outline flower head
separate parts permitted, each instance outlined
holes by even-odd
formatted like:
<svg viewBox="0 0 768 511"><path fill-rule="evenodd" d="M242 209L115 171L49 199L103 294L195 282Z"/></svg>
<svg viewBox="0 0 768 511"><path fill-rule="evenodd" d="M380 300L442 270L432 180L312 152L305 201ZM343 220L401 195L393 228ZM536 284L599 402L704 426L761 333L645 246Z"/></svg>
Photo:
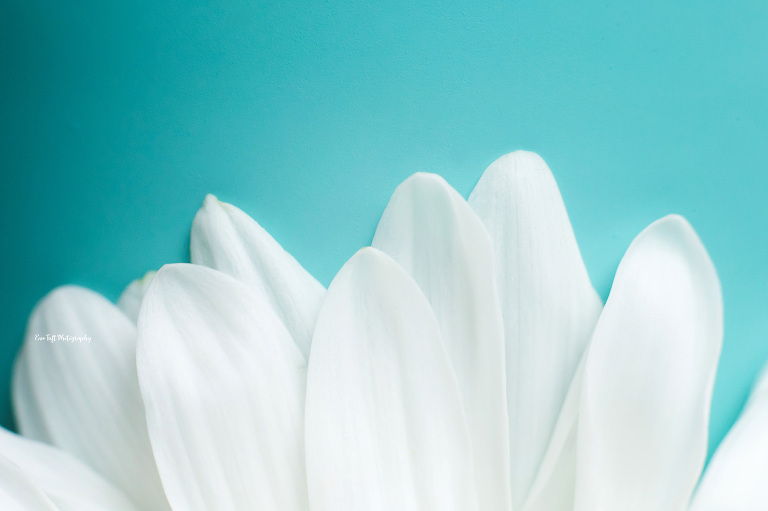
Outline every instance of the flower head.
<svg viewBox="0 0 768 511"><path fill-rule="evenodd" d="M635 238L621 262L605 307L592 287L554 178L540 156L518 151L500 158L488 168L467 201L435 174L415 174L398 187L383 214L371 246L361 249L342 267L327 291L244 212L209 195L192 223L191 264L169 264L128 287L116 307L96 293L71 285L52 291L33 311L14 375L14 403L22 436L0 433L0 502L4 509L230 511L591 511L768 509L768 377L761 378L746 408L699 481L706 457L709 407L722 340L722 302L717 273L703 245L686 219L672 215L653 223ZM89 343L39 342L34 336L59 333L92 338Z"/></svg>

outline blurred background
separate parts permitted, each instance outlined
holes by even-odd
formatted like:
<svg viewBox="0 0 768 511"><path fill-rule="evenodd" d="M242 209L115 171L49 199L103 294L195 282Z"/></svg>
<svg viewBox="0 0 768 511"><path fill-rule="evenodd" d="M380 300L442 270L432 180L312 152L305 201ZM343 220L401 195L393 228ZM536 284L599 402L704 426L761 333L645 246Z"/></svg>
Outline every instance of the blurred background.
<svg viewBox="0 0 768 511"><path fill-rule="evenodd" d="M631 239L650 222L672 211L686 215L700 234L720 272L725 300L725 338L712 409L710 451L719 443L743 404L751 382L768 355L768 4L764 1L648 2L392 2L163 1L5 0L0 3L0 225L2 236L0 255L0 424L12 426L9 392L12 364L32 307L50 288L70 282L90 287L114 300L129 281L168 262L188 261L189 227L205 194L210 192L250 213L325 285L357 248L370 243L376 223L396 185L415 171L438 172L466 196L489 162L514 149L535 150L546 159L557 178L593 282L605 299L616 267Z"/></svg>

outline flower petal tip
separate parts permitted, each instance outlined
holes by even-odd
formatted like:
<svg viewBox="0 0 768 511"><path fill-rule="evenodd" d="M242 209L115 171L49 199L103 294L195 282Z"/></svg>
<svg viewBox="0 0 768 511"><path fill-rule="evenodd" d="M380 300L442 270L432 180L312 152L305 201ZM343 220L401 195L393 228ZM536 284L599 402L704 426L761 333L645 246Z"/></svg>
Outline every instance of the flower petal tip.
<svg viewBox="0 0 768 511"><path fill-rule="evenodd" d="M203 203L203 207L211 207L215 205L219 205L221 202L214 194L208 193L205 197Z"/></svg>
<svg viewBox="0 0 768 511"><path fill-rule="evenodd" d="M493 162L490 166L503 166L510 170L521 171L533 170L540 171L550 171L544 159L537 153L524 150L516 150L502 156Z"/></svg>
<svg viewBox="0 0 768 511"><path fill-rule="evenodd" d="M369 245L358 250L348 261L345 266L353 262L360 263L379 264L383 262L388 262L392 261L391 258L382 251Z"/></svg>
<svg viewBox="0 0 768 511"><path fill-rule="evenodd" d="M406 179L401 185L401 186L406 183L431 184L439 183L440 184L444 184L446 183L445 179L441 176L437 174L428 172L416 172Z"/></svg>
<svg viewBox="0 0 768 511"><path fill-rule="evenodd" d="M67 284L55 288L48 292L35 306L35 312L44 308L48 310L65 307L69 307L74 303L86 303L94 299L101 300L105 300L101 295L87 288L80 286L71 284Z"/></svg>

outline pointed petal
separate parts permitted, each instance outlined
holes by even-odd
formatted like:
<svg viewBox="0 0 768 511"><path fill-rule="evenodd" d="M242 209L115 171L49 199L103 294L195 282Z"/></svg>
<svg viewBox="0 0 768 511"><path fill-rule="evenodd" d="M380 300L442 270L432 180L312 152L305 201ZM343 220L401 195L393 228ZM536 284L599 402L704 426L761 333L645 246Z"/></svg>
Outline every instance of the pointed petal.
<svg viewBox="0 0 768 511"><path fill-rule="evenodd" d="M619 265L611 292L592 339L586 365L579 416L576 511L682 510L686 507L705 460L710 399L722 340L722 302L718 278L706 251L692 228L681 216L668 216L652 224L635 239Z"/></svg>
<svg viewBox="0 0 768 511"><path fill-rule="evenodd" d="M380 221L372 245L389 255L412 276L427 298L436 316L452 367L456 373L472 441L475 474L480 508L487 511L510 509L508 430L503 328L495 284L492 243L480 220L464 199L438 175L419 173L409 178L397 188Z"/></svg>
<svg viewBox="0 0 768 511"><path fill-rule="evenodd" d="M150 435L158 467L171 505L175 510L238 511L249 509L305 511L307 506L303 437L303 415L306 373L303 357L280 320L265 301L240 282L220 272L199 265L173 264L161 268L144 299L139 319L139 339L137 362Z"/></svg>
<svg viewBox="0 0 768 511"><path fill-rule="evenodd" d="M118 299L117 306L136 324L142 299L157 272L153 271L149 271L142 278L132 281Z"/></svg>
<svg viewBox="0 0 768 511"><path fill-rule="evenodd" d="M768 509L768 367L765 368L756 385L744 410L738 420L721 444L710 462L694 499L691 509L697 511L748 510Z"/></svg>
<svg viewBox="0 0 768 511"><path fill-rule="evenodd" d="M29 478L14 464L9 460L0 455L0 508L4 511L60 511L43 492L39 490Z"/></svg>
<svg viewBox="0 0 768 511"><path fill-rule="evenodd" d="M61 511L138 511L137 507L118 489L76 458L54 447L25 438L0 428L0 456L10 461L52 501L57 504Z"/></svg>
<svg viewBox="0 0 768 511"><path fill-rule="evenodd" d="M139 505L148 509L168 509L154 462L147 432L135 364L136 329L129 319L114 305L97 293L77 286L65 286L53 290L36 307L29 320L24 345L17 361L14 377L14 404L19 427L24 435L56 446L78 457L122 489ZM73 340L59 339L58 335L82 338Z"/></svg>
<svg viewBox="0 0 768 511"><path fill-rule="evenodd" d="M452 511L477 510L469 437L456 380L440 336L438 325L426 299L411 278L390 258L376 249L366 248L358 252L342 269L331 284L321 311L314 337L308 377L306 428L308 481L312 511Z"/></svg>
<svg viewBox="0 0 768 511"><path fill-rule="evenodd" d="M504 322L508 403L512 499L514 508L519 508L525 500L541 462L577 366L601 309L600 299L591 285L555 180L545 162L535 153L518 151L502 157L488 167L468 200L484 223L494 243L497 285Z"/></svg>
<svg viewBox="0 0 768 511"><path fill-rule="evenodd" d="M229 204L218 201L214 196L208 195L193 222L190 244L192 263L204 265L230 275L241 281L255 293L271 305L288 330L306 360L308 356L313 329L325 290L321 285L256 222L241 210Z"/></svg>

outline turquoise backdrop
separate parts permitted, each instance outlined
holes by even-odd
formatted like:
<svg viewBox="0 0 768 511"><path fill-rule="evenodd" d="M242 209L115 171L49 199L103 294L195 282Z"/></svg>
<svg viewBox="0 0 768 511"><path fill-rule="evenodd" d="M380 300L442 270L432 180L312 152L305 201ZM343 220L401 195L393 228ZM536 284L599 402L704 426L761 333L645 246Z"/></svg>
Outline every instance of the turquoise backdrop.
<svg viewBox="0 0 768 511"><path fill-rule="evenodd" d="M593 281L605 299L618 261L634 235L654 219L673 211L687 216L707 245L719 271L725 296L726 333L712 411L711 449L718 444L741 408L751 381L768 356L768 9L766 1L644 2L456 2L200 1L4 0L0 5L0 144L2 249L0 253L0 423L12 424L8 396L12 362L33 304L54 286L72 282L92 287L114 300L127 282L165 263L188 260L188 227L207 191L248 211L326 285L355 249L370 242L377 221L394 187L414 171L437 171L466 196L491 160L518 147L539 152L548 161L559 183Z"/></svg>

